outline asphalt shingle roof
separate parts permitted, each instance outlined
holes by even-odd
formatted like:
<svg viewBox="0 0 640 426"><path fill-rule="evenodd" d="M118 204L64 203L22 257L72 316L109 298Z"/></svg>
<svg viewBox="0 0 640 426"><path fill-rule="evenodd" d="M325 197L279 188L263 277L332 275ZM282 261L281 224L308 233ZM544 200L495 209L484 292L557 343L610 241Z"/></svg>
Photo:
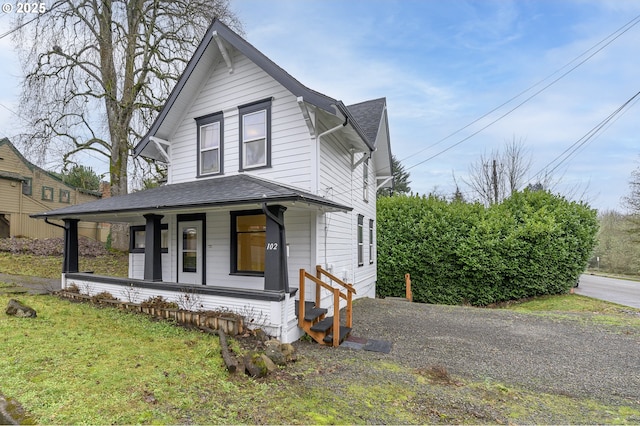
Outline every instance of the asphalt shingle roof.
<svg viewBox="0 0 640 426"><path fill-rule="evenodd" d="M375 143L386 101L385 97L377 99L366 101L356 104L347 106L349 111L362 129L372 145Z"/></svg>
<svg viewBox="0 0 640 426"><path fill-rule="evenodd" d="M351 210L351 208L310 193L245 174L207 179L202 179L185 183L171 184L151 189L72 206L32 215L36 217L62 218L66 217L108 213L157 210L169 210L190 207L203 207L226 206L270 202L299 201L307 203L345 211Z"/></svg>

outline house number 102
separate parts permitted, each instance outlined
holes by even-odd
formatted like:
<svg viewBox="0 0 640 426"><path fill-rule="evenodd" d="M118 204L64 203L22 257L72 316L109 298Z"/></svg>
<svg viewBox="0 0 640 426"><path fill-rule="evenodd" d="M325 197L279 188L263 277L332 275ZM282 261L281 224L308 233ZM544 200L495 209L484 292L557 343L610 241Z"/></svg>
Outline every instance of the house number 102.
<svg viewBox="0 0 640 426"><path fill-rule="evenodd" d="M266 244L266 250L278 250L278 243L276 242L271 242Z"/></svg>

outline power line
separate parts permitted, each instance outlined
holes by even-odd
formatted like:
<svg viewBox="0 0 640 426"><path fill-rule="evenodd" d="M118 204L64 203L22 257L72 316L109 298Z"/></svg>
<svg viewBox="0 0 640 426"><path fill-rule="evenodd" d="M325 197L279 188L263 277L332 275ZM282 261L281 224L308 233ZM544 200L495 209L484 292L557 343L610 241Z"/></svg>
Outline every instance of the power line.
<svg viewBox="0 0 640 426"><path fill-rule="evenodd" d="M584 146L600 134L605 127L615 118L620 114L630 105L634 105L640 98L640 91L635 94L588 132L567 148L527 181L528 184L535 179L539 179L544 173L550 174L576 154L579 149ZM549 170L547 169L557 161L558 162L554 167Z"/></svg>
<svg viewBox="0 0 640 426"><path fill-rule="evenodd" d="M470 139L510 114L523 105L562 79L601 51L640 22L640 15L638 15L596 44L548 76L521 92L511 98L475 120L445 137L433 144L416 152L409 156L402 159L401 161L421 153L428 149L438 145L442 142L459 133L515 100L558 73L594 49L596 50L592 53L555 79L508 111L470 135L464 138L445 149L407 168L406 170L412 169L432 159L437 157Z"/></svg>
<svg viewBox="0 0 640 426"><path fill-rule="evenodd" d="M50 13L52 11L56 8L60 6L62 3L57 3L57 4L41 13L36 14L36 16L30 20L25 22L14 28L0 35L0 40L4 38L21 29L32 22L36 21L37 20L46 14Z"/></svg>

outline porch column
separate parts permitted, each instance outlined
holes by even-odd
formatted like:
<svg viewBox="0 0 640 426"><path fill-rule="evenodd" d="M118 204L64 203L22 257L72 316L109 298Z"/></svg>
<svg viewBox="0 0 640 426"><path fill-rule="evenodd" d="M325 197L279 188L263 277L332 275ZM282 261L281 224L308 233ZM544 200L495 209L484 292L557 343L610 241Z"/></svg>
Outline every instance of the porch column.
<svg viewBox="0 0 640 426"><path fill-rule="evenodd" d="M78 256L79 252L78 247L78 219L64 219L64 243L63 266L62 273L73 273L79 271L79 263Z"/></svg>
<svg viewBox="0 0 640 426"><path fill-rule="evenodd" d="M269 206L263 205L263 210L266 216L266 242L265 265L264 277L265 279L264 289L268 290L289 292L286 240L284 222L284 213L287 208L279 205Z"/></svg>
<svg viewBox="0 0 640 426"><path fill-rule="evenodd" d="M146 219L145 234L145 247L144 280L151 281L162 281L161 241L161 223L162 215L148 214L142 216Z"/></svg>

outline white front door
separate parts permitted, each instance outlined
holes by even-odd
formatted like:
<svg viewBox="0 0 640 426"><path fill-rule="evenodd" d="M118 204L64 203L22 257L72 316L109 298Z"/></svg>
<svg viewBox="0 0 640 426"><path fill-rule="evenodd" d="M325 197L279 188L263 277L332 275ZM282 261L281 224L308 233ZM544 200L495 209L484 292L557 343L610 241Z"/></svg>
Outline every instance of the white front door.
<svg viewBox="0 0 640 426"><path fill-rule="evenodd" d="M188 222L179 222L178 229L178 282L189 284L202 284L203 255L202 250L202 221L190 221Z"/></svg>

